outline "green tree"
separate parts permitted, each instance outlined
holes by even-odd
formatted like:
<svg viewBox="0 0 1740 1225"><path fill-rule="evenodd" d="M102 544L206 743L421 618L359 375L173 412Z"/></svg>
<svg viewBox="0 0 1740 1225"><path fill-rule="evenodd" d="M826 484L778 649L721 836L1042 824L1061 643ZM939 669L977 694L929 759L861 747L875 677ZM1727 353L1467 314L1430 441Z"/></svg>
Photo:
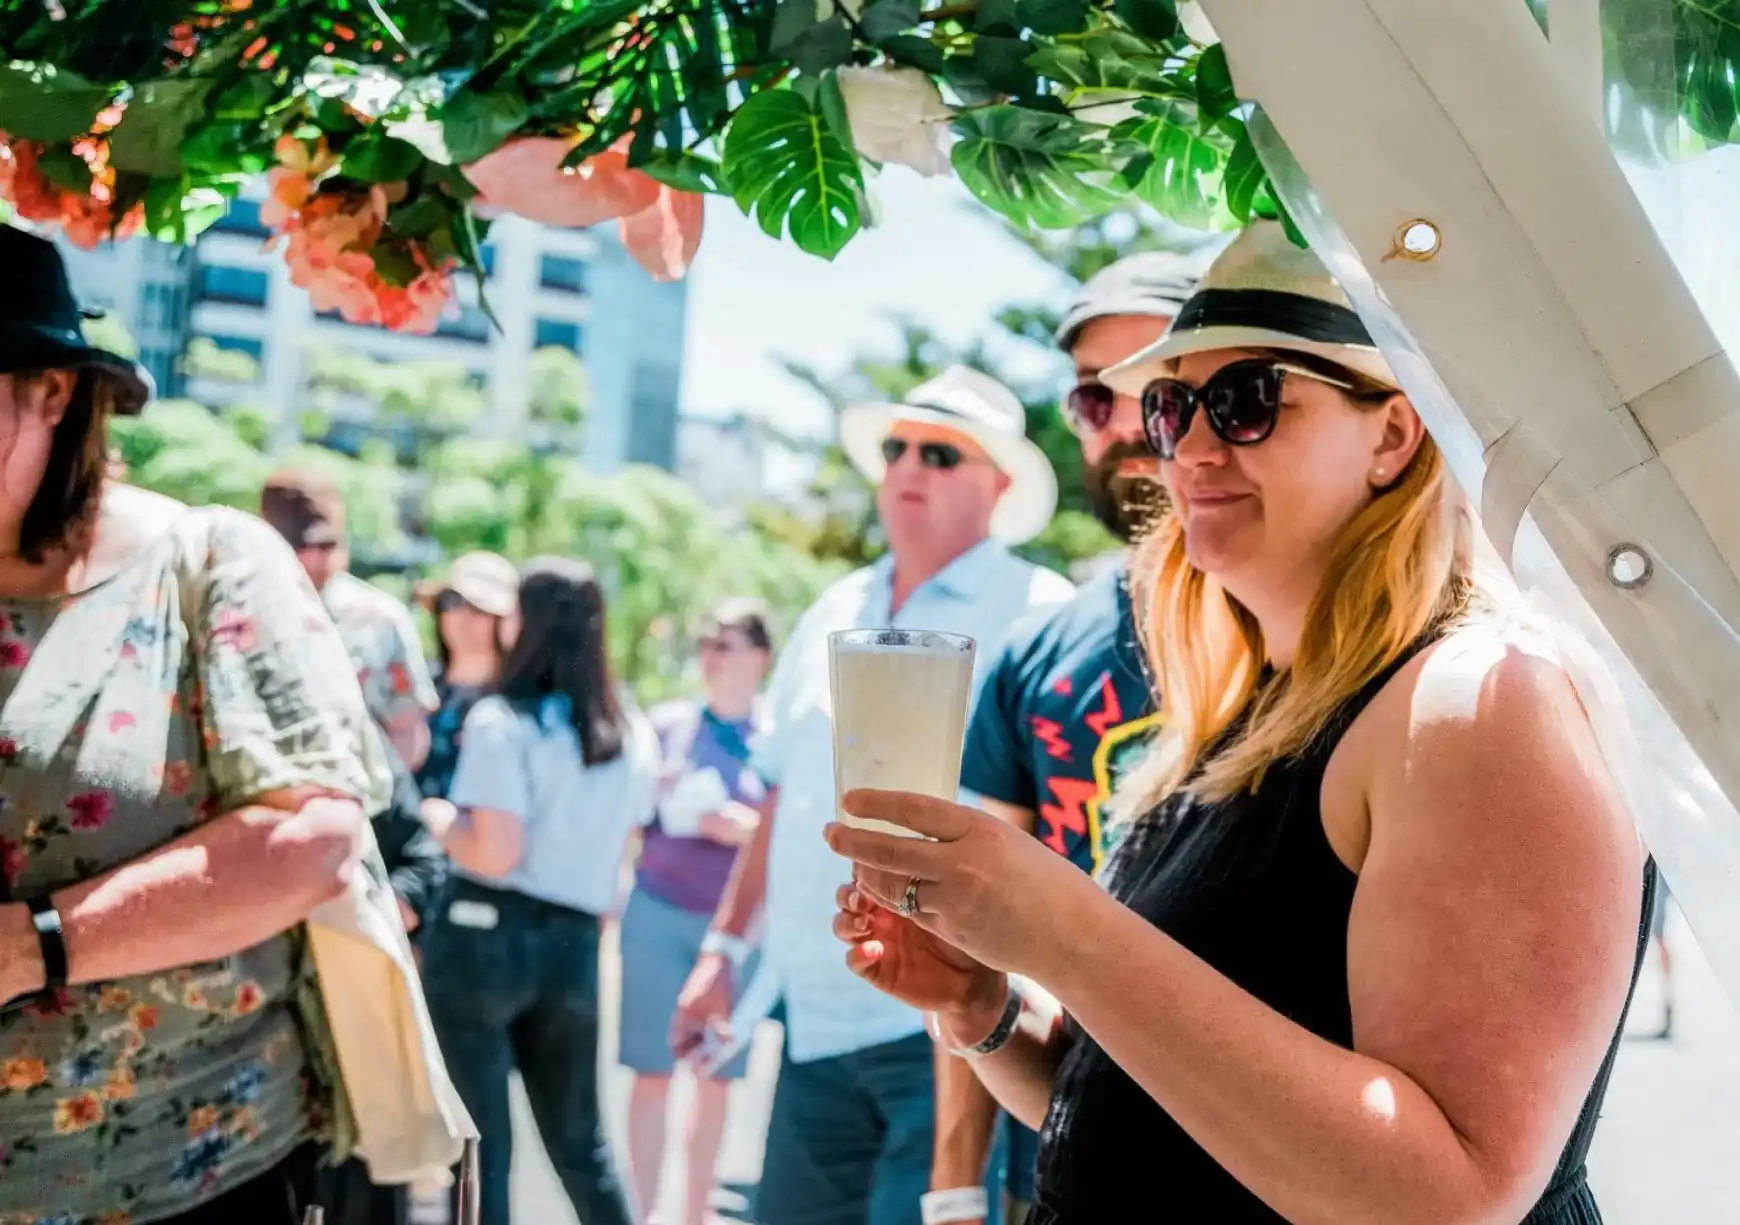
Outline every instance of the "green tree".
<svg viewBox="0 0 1740 1225"><path fill-rule="evenodd" d="M897 317L898 338L892 347L860 353L843 371L823 372L801 362L786 361L786 371L817 393L836 416L851 404L895 400L951 364L964 364L997 377L1021 394L1027 410L1027 433L1050 458L1059 483L1059 510L1047 530L1019 550L1031 559L1064 572L1119 545L1094 517L1083 487L1080 445L1058 409L1058 394L1067 379L1068 363L1058 354L1052 381L1029 386L1000 369L990 350L989 335L1026 341L1050 350L1068 300L1009 306L987 323L987 335L962 348L951 347L921 323ZM807 492L813 511L763 511L765 527L818 553L859 564L883 551L870 488L834 443L799 445L818 462ZM1123 210L1066 233L1030 233L1005 224L1009 236L1031 248L1078 285L1124 256L1151 249L1196 253L1216 239L1175 226L1151 211Z"/></svg>

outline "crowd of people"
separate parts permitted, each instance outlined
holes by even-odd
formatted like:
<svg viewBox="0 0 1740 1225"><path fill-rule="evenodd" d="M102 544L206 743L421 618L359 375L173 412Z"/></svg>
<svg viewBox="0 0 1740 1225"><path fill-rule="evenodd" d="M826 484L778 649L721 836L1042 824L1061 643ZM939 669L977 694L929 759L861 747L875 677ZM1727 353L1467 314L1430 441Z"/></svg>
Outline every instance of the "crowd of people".
<svg viewBox="0 0 1740 1225"><path fill-rule="evenodd" d="M0 1225L300 1224L312 1205L333 1225L400 1225L414 1175L440 1172L472 1130L482 1137L471 1206L483 1225L510 1225L511 1080L519 1072L544 1147L583 1225L647 1225L671 1152L685 1175L675 1225L706 1225L729 1095L761 1020L780 1021L784 1045L753 1218L762 1225L1087 1225L1175 1204L1184 1218L1219 1222L1440 1220L1582 1225L1600 1220L1582 1168L1655 906L1656 880L1550 642L1479 554L1476 524L1395 376L1332 278L1272 222L1255 222L1206 268L1165 252L1128 257L1084 285L1056 336L1076 370L1064 402L1097 516L1129 546L1078 587L1012 552L1050 520L1059 489L1014 393L980 372L954 367L894 404L853 409L841 423L844 451L874 484L887 555L831 586L778 642L764 606L729 599L696 626L699 695L644 711L611 674L605 591L584 560L467 554L416 594L434 621L435 666L427 664L411 609L347 572L344 502L307 471L274 475L255 515L179 505L108 478L105 422L150 396L134 366L88 345L54 248L0 226L0 256L19 272L0 330L0 407L8 432L0 500ZM957 798L854 791L845 811L924 835L907 839L841 824L832 753L828 636L883 626L948 631L975 639L975 691ZM319 939L341 902L353 937L389 957L431 1054L386 1077L355 1055L359 981ZM613 922L621 947L620 1062L633 1073L626 1152L612 1153L600 1095L601 956ZM390 1116L423 1124L418 1142L385 1133ZM397 1116L378 1106L408 1080Z"/></svg>

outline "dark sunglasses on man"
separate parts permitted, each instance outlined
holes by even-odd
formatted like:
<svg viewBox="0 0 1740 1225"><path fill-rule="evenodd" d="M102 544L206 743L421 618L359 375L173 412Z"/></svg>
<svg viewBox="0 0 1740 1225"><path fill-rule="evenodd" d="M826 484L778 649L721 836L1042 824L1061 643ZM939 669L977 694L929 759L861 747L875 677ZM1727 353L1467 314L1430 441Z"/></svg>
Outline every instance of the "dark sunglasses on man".
<svg viewBox="0 0 1740 1225"><path fill-rule="evenodd" d="M1144 430L1148 444L1162 461L1175 459L1179 442L1188 434L1198 408L1203 412L1215 437L1232 446L1252 446L1266 440L1274 430L1279 415L1284 379L1297 375L1348 391L1355 390L1351 383L1303 367L1261 358L1230 362L1197 388L1173 377L1152 380L1140 395Z"/></svg>
<svg viewBox="0 0 1740 1225"><path fill-rule="evenodd" d="M961 448L951 443L932 441L921 441L914 444L908 439L891 436L883 440L880 450L885 463L890 467L894 466L907 451L915 445L918 458L924 468L939 471L951 471L969 460Z"/></svg>
<svg viewBox="0 0 1740 1225"><path fill-rule="evenodd" d="M1079 379L1066 392L1063 403L1063 415L1071 430L1078 436L1099 433L1110 425L1116 406L1116 392L1096 378Z"/></svg>

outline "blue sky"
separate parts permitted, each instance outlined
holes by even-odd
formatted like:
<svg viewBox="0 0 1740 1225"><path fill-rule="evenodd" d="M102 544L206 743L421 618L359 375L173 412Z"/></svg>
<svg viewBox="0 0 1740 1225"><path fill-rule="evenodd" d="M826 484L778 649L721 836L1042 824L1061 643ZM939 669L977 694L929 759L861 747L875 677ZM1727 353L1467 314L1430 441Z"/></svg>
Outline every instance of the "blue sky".
<svg viewBox="0 0 1740 1225"><path fill-rule="evenodd" d="M684 412L715 416L743 409L795 432L817 432L828 420L811 392L785 374L777 359L787 355L828 371L843 367L861 350L892 347L896 333L890 314L909 316L929 324L948 341L963 343L994 331L990 318L1004 304L1049 298L1068 291L1057 271L1001 232L993 218L952 179L925 180L900 167L881 174L874 188L882 207L880 225L857 236L832 263L805 254L788 241L770 239L728 200L709 197L705 236L691 273L682 404ZM1056 358L1027 345L1010 350L1014 373L1024 376L1042 370Z"/></svg>

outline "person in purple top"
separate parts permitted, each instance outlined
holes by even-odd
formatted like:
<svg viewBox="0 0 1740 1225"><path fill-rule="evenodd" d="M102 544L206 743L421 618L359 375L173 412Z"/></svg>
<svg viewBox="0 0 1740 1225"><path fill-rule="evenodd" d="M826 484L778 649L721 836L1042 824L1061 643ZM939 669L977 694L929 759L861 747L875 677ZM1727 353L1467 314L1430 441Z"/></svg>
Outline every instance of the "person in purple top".
<svg viewBox="0 0 1740 1225"><path fill-rule="evenodd" d="M669 703L651 712L664 754L658 814L645 832L634 888L620 925L623 969L620 1061L637 1075L630 1099L629 1150L644 1222L655 1209L667 1142L686 1143L684 1208L674 1225L704 1225L725 1121L729 1083L745 1075L746 1052L697 1081L688 1118L674 1118L667 1107L675 1063L668 1037L679 994L695 962L741 846L754 834L765 786L747 766L755 737L757 698L772 661L772 644L764 606L752 600L727 600L702 622L698 638L703 699Z"/></svg>

